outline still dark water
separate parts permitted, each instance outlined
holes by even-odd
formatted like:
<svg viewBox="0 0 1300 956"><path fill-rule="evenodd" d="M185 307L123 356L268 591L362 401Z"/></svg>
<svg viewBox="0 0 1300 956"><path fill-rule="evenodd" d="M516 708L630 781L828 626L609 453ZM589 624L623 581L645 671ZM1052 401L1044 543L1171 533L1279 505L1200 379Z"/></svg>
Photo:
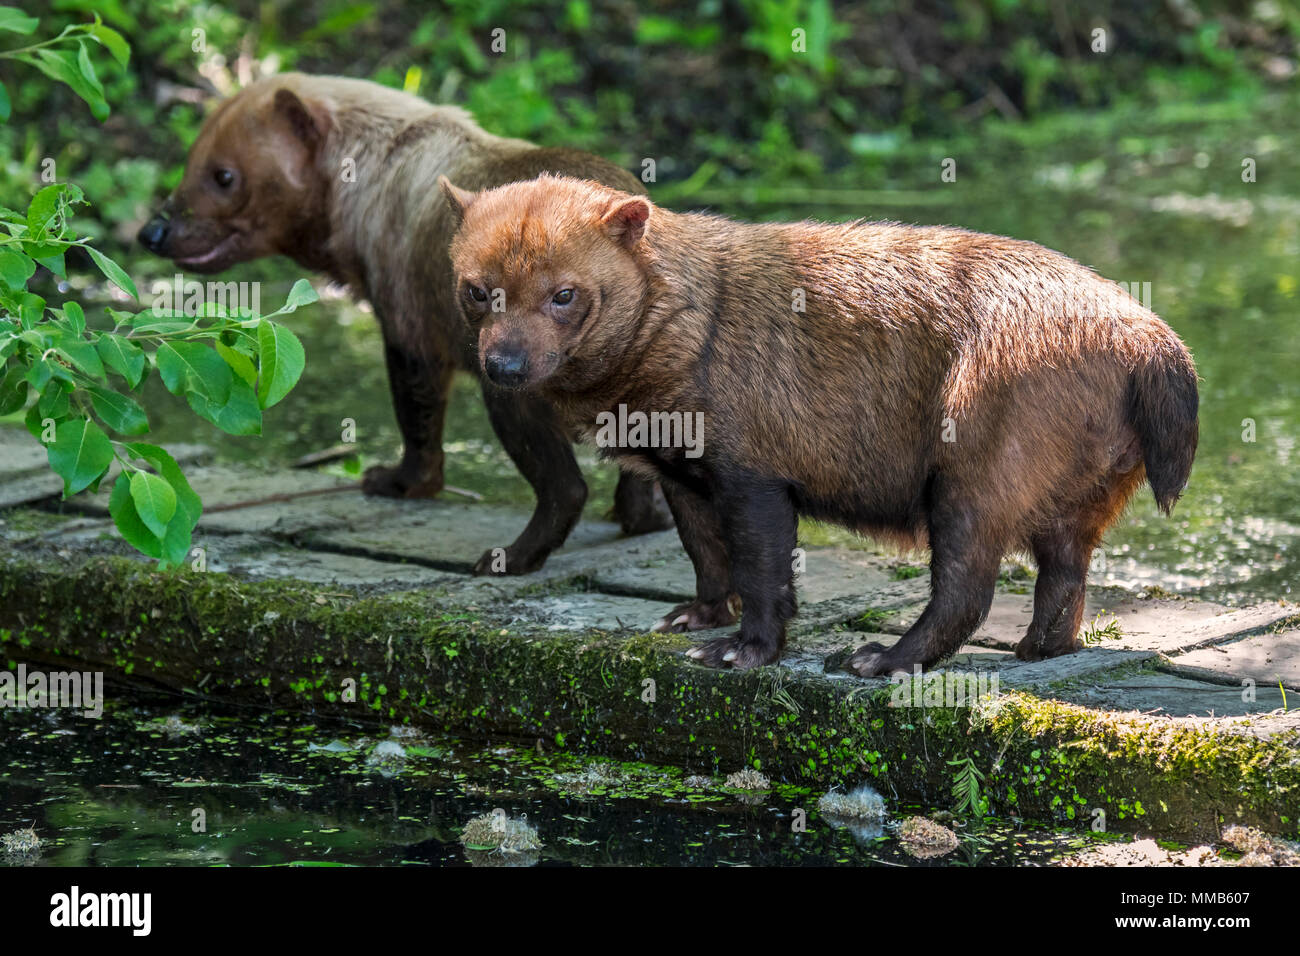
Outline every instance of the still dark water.
<svg viewBox="0 0 1300 956"><path fill-rule="evenodd" d="M851 828L818 815L818 792L782 785L761 796L724 789L722 778L688 782L679 769L643 764L607 764L560 754L538 755L535 742L480 743L338 724L315 724L299 716L178 707L161 700L109 707L98 721L50 710L0 710L0 835L31 826L45 843L40 852L21 856L0 851L0 866L275 865L925 865L930 866L1045 865L1093 842L1089 835L1020 828L1006 821L955 827L961 844L942 858L923 860L905 852L893 833L899 818L919 810L888 806L889 817ZM514 856L462 847L458 836L470 819L499 809L513 819L525 815L543 846L530 853ZM807 810L806 831L792 829L796 809Z"/></svg>
<svg viewBox="0 0 1300 956"><path fill-rule="evenodd" d="M1161 518L1145 490L1106 541L1107 569L1093 580L1130 584L1156 582L1174 591L1233 602L1292 596L1300 590L1300 200L1300 99L1179 108L1160 113L1079 117L970 141L940 144L905 161L883 158L878 171L841 175L806 204L771 203L772 189L675 197L677 208L706 208L747 219L864 217L950 224L1026 239L1060 250L1119 282L1138 283L1150 305L1183 337L1194 353L1202 379L1201 443L1189 489L1170 520ZM379 337L371 317L336 295L290 319L306 344L309 364L299 388L269 415L264 440L232 439L206 426L157 386L153 418L164 439L207 441L225 457L278 463L338 443L343 419L355 420L363 464L395 459L400 447L383 370ZM473 381L458 381L448 422L447 481L500 502L531 504L531 493L493 437ZM608 509L615 474L584 451L594 490L588 514ZM299 272L289 262L249 267L249 275L283 275L283 290ZM958 159L956 183L939 183L940 162L948 154ZM275 308L282 292L274 281L263 294L264 308ZM850 536L810 528L809 535L854 543ZM1256 183L1241 181L1245 158L1255 161Z"/></svg>

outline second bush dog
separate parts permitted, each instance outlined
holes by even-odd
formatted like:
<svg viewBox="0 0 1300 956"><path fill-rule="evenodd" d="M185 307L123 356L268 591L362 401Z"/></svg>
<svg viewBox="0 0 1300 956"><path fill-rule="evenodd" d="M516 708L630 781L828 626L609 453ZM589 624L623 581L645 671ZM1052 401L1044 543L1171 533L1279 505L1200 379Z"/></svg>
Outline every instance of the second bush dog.
<svg viewBox="0 0 1300 956"><path fill-rule="evenodd" d="M1003 555L1029 551L1039 565L1032 620L1016 651L1022 660L1049 657L1077 650L1089 556L1139 485L1148 480L1160 508L1168 513L1186 484L1197 445L1198 382L1189 352L1166 324L1115 285L1066 257L1036 244L951 228L878 223L752 225L659 209L644 198L585 181L546 176L474 194L441 182L462 224L451 246L459 308L478 332L480 359L517 370L512 383L552 402L568 427L591 438L616 414L703 415L702 447L663 447L632 440L603 450L624 465L660 479L697 577L697 599L668 613L662 629L701 629L729 624L742 609L739 632L697 646L690 655L709 665L745 668L777 661L796 605L792 563L799 514L931 550L932 600L895 646L865 645L851 656L848 667L865 677L931 665L958 650L988 613Z"/></svg>
<svg viewBox="0 0 1300 956"><path fill-rule="evenodd" d="M213 274L241 262L279 253L344 283L372 304L383 333L388 374L405 453L400 466L370 468L363 479L366 493L399 497L433 497L443 488L442 432L449 386L457 368L480 374L474 339L460 324L447 249L454 223L434 183L443 172L479 188L552 172L583 176L639 192L641 185L633 175L593 155L575 150L544 148L487 134L459 107L434 106L414 96L367 81L290 73L258 81L222 103L205 123L189 154L183 179L160 213L140 230L141 244L190 271ZM489 548L474 570L521 574L539 567L579 520L587 489L566 436L545 401L492 386L497 370L489 368L483 377L485 403L498 438L536 493L539 504L525 530L500 556ZM615 511L625 533L639 533L671 526L651 483L624 474L615 493Z"/></svg>

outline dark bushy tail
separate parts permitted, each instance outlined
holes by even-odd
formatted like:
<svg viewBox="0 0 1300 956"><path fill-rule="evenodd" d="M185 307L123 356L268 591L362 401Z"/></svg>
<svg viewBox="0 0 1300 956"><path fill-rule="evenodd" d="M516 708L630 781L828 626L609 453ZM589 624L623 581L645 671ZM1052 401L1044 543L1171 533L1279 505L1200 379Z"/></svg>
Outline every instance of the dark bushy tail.
<svg viewBox="0 0 1300 956"><path fill-rule="evenodd" d="M1187 483L1198 443L1198 409L1199 401L1196 372L1190 355L1180 341L1170 332L1170 342L1156 354L1142 356L1131 374L1129 388L1129 419L1139 437L1147 477L1159 508L1168 515Z"/></svg>

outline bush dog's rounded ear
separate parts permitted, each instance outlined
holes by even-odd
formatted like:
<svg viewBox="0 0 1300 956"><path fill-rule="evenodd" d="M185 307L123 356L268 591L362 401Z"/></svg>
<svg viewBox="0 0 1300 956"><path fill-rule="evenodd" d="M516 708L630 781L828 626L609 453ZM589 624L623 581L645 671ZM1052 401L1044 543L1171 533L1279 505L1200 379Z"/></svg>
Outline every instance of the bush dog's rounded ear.
<svg viewBox="0 0 1300 956"><path fill-rule="evenodd" d="M276 113L287 122L291 131L304 145L315 151L324 140L331 123L329 112L322 104L305 102L298 95L288 88L280 88L275 93L273 103Z"/></svg>
<svg viewBox="0 0 1300 956"><path fill-rule="evenodd" d="M458 226L463 222L465 214L476 198L477 194L457 187L444 175L439 175L438 184L444 196Z"/></svg>
<svg viewBox="0 0 1300 956"><path fill-rule="evenodd" d="M651 204L643 197L621 197L613 201L600 220L608 235L618 241L627 248L633 247L644 234L647 221L651 212Z"/></svg>

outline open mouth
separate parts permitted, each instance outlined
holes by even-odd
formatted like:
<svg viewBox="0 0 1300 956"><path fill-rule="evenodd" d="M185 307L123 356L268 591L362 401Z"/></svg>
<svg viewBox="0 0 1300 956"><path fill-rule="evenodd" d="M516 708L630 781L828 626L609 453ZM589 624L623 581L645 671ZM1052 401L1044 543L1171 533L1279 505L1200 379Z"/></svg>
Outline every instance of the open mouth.
<svg viewBox="0 0 1300 956"><path fill-rule="evenodd" d="M173 260L177 265L186 266L201 266L219 260L221 256L234 246L238 239L238 233L232 232L207 251L197 255L182 257L177 257Z"/></svg>

